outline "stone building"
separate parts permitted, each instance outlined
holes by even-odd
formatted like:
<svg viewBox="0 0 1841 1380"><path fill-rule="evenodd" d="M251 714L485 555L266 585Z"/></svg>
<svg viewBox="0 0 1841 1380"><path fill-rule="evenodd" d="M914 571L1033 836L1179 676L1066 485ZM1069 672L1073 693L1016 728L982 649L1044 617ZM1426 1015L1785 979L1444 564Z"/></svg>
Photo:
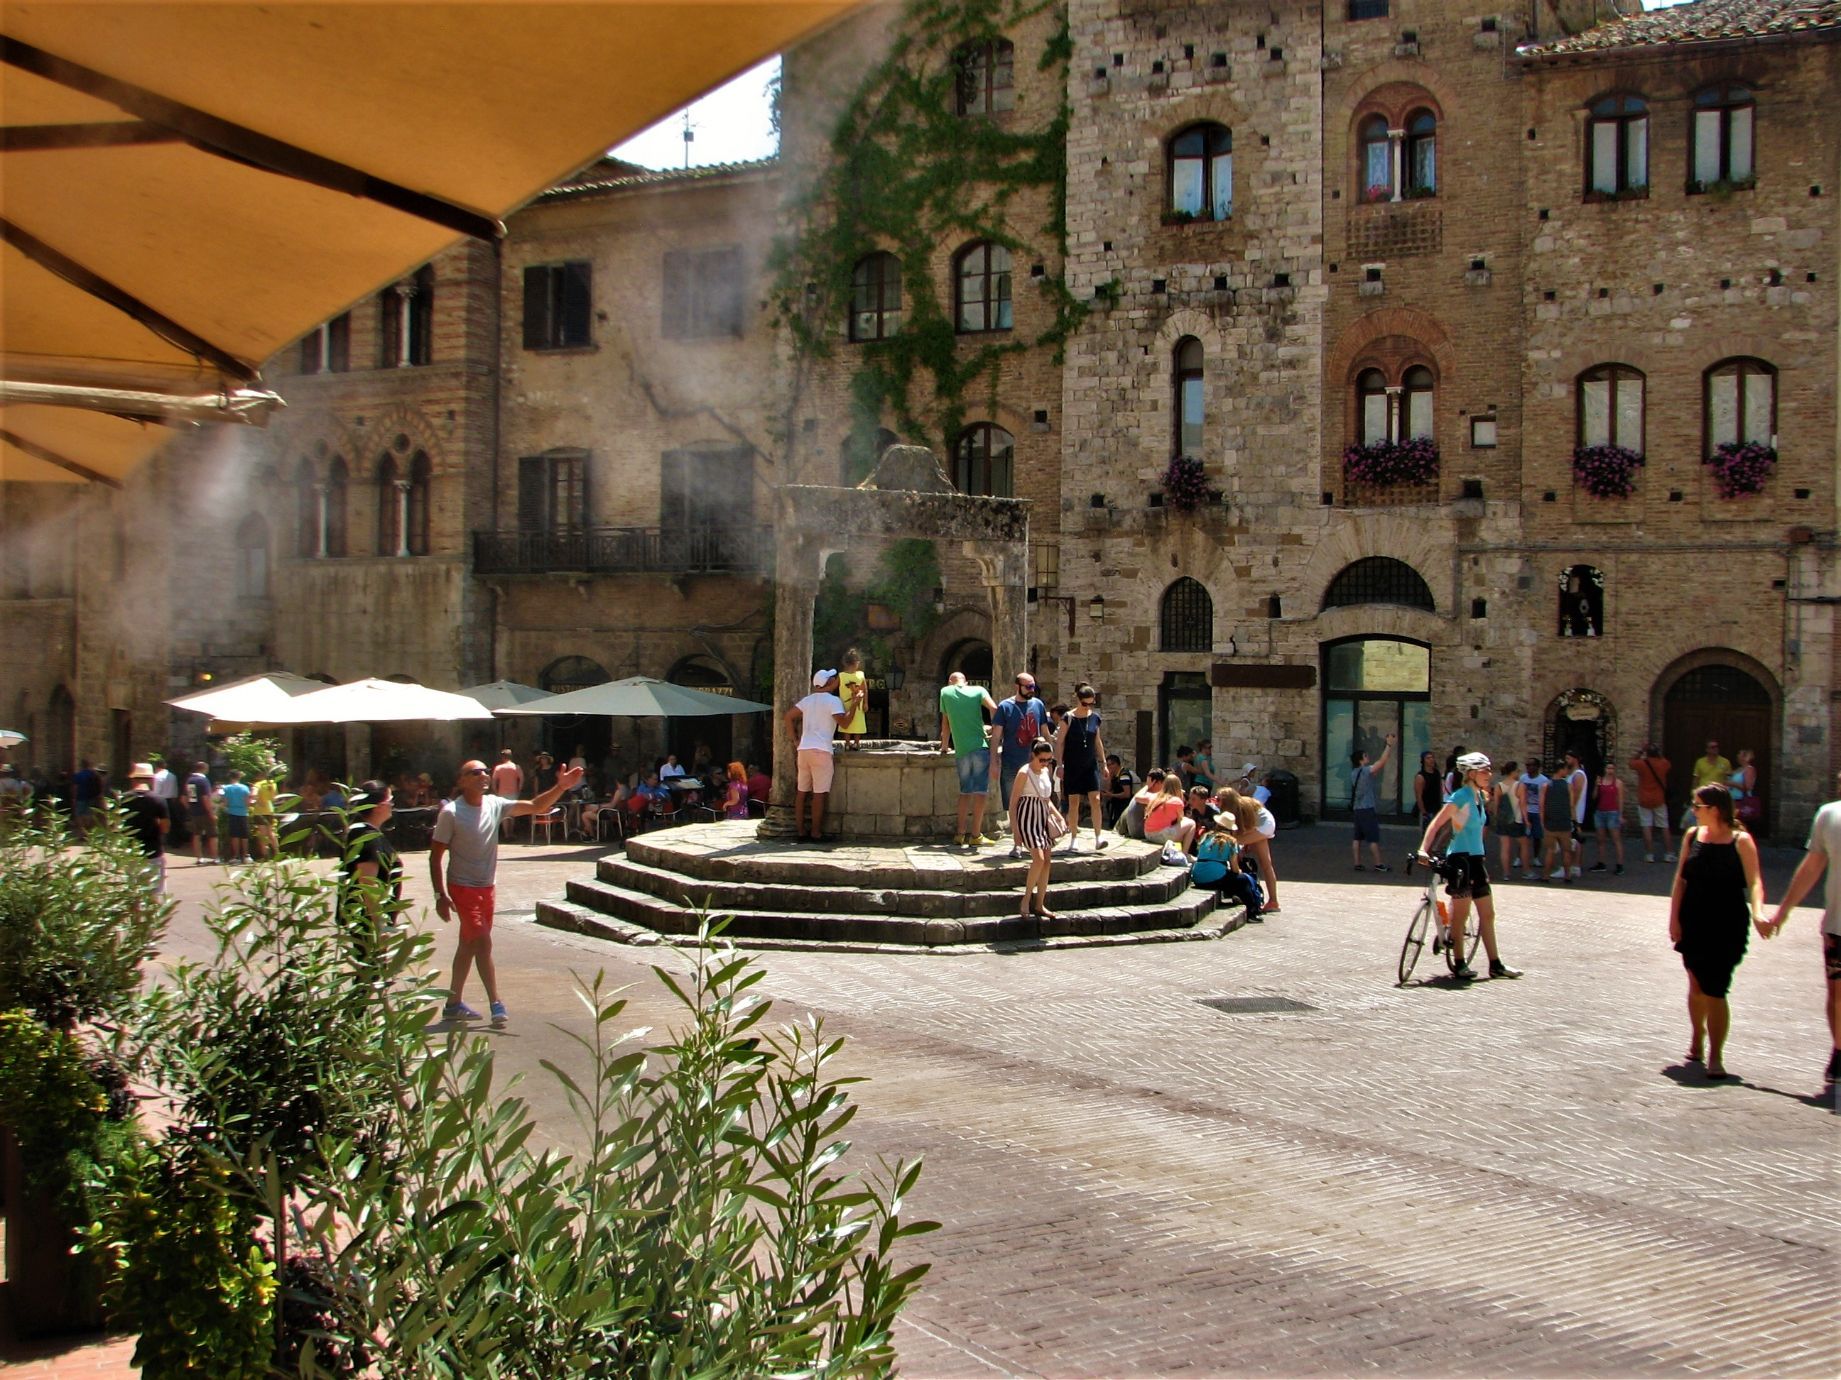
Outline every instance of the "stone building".
<svg viewBox="0 0 1841 1380"><path fill-rule="evenodd" d="M1643 14L1567 3L1483 15L1441 0L1340 0L1340 4L1065 0L990 10L977 33L909 38L892 6L862 14L786 58L781 162L669 175L598 164L513 216L504 245L462 247L313 336L270 370L291 406L264 434L213 433L173 447L115 496L10 486L0 495L7 641L0 653L0 708L47 747L118 759L172 731L160 701L197 681L275 665L332 678L396 672L449 687L504 676L559 688L639 672L747 694L767 688L770 493L774 485L853 482L890 438L929 444L963 488L1031 499L1030 663L1052 699L1090 678L1104 694L1109 746L1143 766L1211 737L1217 764L1293 772L1305 814L1346 804L1348 751L1403 736L1386 797L1406 806L1417 751L1480 746L1502 761L1579 747L1618 763L1653 737L1683 769L1709 735L1756 752L1776 826L1798 828L1838 766L1836 638L1837 139L1841 5L1707 0ZM946 549L921 619L879 630L878 723L928 733L935 685L957 666L1006 686L969 560ZM905 155L1058 141L1051 175L1025 186L965 176L942 216L900 165L875 186L833 124L890 54L939 107L878 138ZM552 746L630 758L668 745L657 733L551 724ZM778 232L814 221L813 204L852 208L817 266L775 250ZM384 761L404 743L359 734L306 745L319 757ZM754 747L760 719L708 723L717 756ZM871 578L878 550L848 552L852 579ZM862 387L876 373L909 380L896 396ZM975 381L936 388L942 358ZM788 321L823 343L794 351Z"/></svg>

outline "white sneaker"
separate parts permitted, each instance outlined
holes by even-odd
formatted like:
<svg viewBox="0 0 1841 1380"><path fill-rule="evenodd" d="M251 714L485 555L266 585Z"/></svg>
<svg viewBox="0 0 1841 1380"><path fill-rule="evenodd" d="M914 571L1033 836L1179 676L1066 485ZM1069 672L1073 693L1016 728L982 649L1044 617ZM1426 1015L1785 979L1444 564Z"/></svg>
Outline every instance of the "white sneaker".
<svg viewBox="0 0 1841 1380"><path fill-rule="evenodd" d="M1582 877L1583 873L1581 867L1575 865L1570 869L1570 874L1573 879L1578 879Z"/></svg>
<svg viewBox="0 0 1841 1380"><path fill-rule="evenodd" d="M1565 880L1567 875L1566 870L1563 868L1553 872L1548 875L1548 880Z"/></svg>
<svg viewBox="0 0 1841 1380"><path fill-rule="evenodd" d="M1663 855L1663 862L1674 863L1678 856L1673 852L1668 852Z"/></svg>
<svg viewBox="0 0 1841 1380"><path fill-rule="evenodd" d="M1656 862L1656 855L1652 852L1650 852L1645 854L1645 861L1652 864Z"/></svg>

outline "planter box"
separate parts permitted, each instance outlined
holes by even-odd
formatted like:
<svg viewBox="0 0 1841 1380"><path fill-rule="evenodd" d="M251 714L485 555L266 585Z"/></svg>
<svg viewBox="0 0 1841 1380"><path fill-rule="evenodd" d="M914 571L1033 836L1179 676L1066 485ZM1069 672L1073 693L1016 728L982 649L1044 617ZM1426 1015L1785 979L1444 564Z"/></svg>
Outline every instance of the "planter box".
<svg viewBox="0 0 1841 1380"><path fill-rule="evenodd" d="M18 1142L10 1130L0 1130L0 1191L4 1192L6 1303L15 1335L22 1337L99 1330L102 1325L99 1279L93 1258L71 1254L76 1235L47 1193L29 1190Z"/></svg>

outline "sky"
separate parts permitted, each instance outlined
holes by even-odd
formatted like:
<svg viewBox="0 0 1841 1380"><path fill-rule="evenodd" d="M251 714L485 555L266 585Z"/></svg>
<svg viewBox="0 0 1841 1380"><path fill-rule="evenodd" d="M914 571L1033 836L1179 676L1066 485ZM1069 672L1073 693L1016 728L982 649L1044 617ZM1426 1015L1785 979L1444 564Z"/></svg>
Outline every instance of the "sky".
<svg viewBox="0 0 1841 1380"><path fill-rule="evenodd" d="M769 157L777 151L777 140L772 132L769 112L768 83L779 72L779 58L772 57L687 107L694 139L690 146L690 166L747 161ZM684 121L682 113L671 116L612 150L615 157L655 170L685 167Z"/></svg>
<svg viewBox="0 0 1841 1380"><path fill-rule="evenodd" d="M688 106L694 140L690 146L690 166L759 160L777 153L777 142L770 125L768 83L779 71L779 60L776 55ZM652 169L668 169L685 167L684 121L682 113L669 117L614 149L615 157ZM1643 0L1646 9L1654 9L1683 0Z"/></svg>

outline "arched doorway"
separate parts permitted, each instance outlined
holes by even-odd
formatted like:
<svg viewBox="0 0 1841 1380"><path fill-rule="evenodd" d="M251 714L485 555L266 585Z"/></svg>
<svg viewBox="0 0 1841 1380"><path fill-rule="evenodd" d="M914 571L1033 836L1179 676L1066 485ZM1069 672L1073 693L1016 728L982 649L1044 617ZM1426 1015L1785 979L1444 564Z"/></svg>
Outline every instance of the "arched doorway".
<svg viewBox="0 0 1841 1380"><path fill-rule="evenodd" d="M1544 717L1543 764L1550 777L1569 751L1575 752L1594 781L1606 764L1616 762L1619 748L1616 711L1610 700L1595 690L1576 688L1562 693L1551 702Z"/></svg>
<svg viewBox="0 0 1841 1380"><path fill-rule="evenodd" d="M716 770L720 771L733 756L733 720L723 714L670 719L667 724L667 743L687 770L691 770L699 744L708 746L710 760ZM665 677L671 683L707 693L733 697L735 690L732 680L720 665L707 656L692 656L681 659Z"/></svg>
<svg viewBox="0 0 1841 1380"><path fill-rule="evenodd" d="M990 644L982 639L968 638L952 644L942 658L938 679L943 686L953 672L963 672L970 684L990 688L992 684L993 658ZM1002 698L994 690L993 698Z"/></svg>
<svg viewBox="0 0 1841 1380"><path fill-rule="evenodd" d="M588 765L598 771L609 756L612 741L610 720L604 715L570 715L539 718L543 748L560 764L565 764L577 755L582 756ZM538 679L538 687L559 695L605 683L612 678L601 664L587 657L572 655L556 659L541 672Z"/></svg>
<svg viewBox="0 0 1841 1380"><path fill-rule="evenodd" d="M75 766L75 702L67 688L60 684L51 693L47 706L43 748L37 757L41 770L52 773L73 771Z"/></svg>
<svg viewBox="0 0 1841 1380"><path fill-rule="evenodd" d="M1718 742L1721 754L1734 763L1741 748L1752 749L1767 823L1775 806L1772 745L1774 741L1774 699L1769 686L1747 670L1720 659L1716 652L1707 660L1682 671L1663 694L1663 751L1670 761L1670 804L1684 803L1692 786L1694 761L1703 755L1708 742Z"/></svg>
<svg viewBox="0 0 1841 1380"><path fill-rule="evenodd" d="M1378 783L1377 798L1383 815L1411 815L1416 807L1412 783L1421 753L1430 749L1430 647L1426 644L1397 638L1357 636L1324 644L1322 651L1322 808L1325 813L1345 814L1350 810L1353 786L1351 754L1358 749L1367 752L1371 761L1379 760L1388 734L1396 734L1396 748Z"/></svg>

